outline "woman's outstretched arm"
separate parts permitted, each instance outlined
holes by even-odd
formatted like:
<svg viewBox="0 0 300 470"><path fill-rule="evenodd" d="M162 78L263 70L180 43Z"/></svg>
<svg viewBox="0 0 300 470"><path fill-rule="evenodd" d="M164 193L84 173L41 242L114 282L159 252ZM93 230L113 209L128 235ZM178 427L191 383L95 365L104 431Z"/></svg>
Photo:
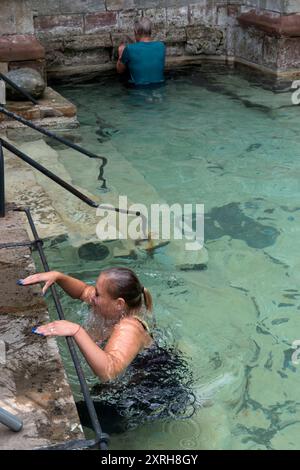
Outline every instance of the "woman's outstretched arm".
<svg viewBox="0 0 300 470"><path fill-rule="evenodd" d="M99 348L82 327L75 323L63 320L61 321L55 321L37 328L35 332L44 336L73 336L82 353L93 371L101 380L106 381L113 379L126 369L143 347L147 346L150 338L140 323L132 318L125 318L118 323L114 329L112 334L104 349Z"/></svg>
<svg viewBox="0 0 300 470"><path fill-rule="evenodd" d="M29 276L24 279L18 282L22 285L29 285L44 282L45 284L42 290L44 295L47 290L52 284L56 283L69 295L73 298L83 300L89 302L94 292L94 288L79 280L67 275L57 271L51 271L49 272L39 273Z"/></svg>

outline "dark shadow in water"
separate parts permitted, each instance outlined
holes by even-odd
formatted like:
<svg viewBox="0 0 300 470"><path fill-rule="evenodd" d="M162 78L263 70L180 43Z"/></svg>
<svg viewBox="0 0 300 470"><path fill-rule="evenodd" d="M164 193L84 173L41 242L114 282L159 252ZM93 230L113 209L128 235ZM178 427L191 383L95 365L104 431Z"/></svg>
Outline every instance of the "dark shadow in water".
<svg viewBox="0 0 300 470"><path fill-rule="evenodd" d="M280 232L272 226L264 225L245 215L241 209L239 204L234 202L223 206L214 208L205 215L204 232L206 241L219 239L224 236L228 236L234 239L239 239L245 241L249 247L262 249L275 244L277 238ZM196 222L195 216L193 218L193 227Z"/></svg>

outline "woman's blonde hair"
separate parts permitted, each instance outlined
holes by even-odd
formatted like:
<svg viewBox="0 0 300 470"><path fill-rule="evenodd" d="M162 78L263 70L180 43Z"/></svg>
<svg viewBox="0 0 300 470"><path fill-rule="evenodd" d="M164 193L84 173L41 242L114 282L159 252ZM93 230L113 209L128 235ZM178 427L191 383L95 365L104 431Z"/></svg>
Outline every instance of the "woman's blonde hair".
<svg viewBox="0 0 300 470"><path fill-rule="evenodd" d="M111 281L108 285L107 289L110 296L114 299L123 298L130 309L142 308L143 299L147 310L152 312L153 306L152 297L148 289L143 286L136 275L131 269L122 267L112 267L101 272L110 278Z"/></svg>

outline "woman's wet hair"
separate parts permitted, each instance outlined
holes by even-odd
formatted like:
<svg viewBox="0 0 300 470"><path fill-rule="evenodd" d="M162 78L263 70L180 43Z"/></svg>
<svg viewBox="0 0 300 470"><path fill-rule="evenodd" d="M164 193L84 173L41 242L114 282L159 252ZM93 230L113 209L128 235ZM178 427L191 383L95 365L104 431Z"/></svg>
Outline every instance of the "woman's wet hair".
<svg viewBox="0 0 300 470"><path fill-rule="evenodd" d="M148 311L152 311L153 305L151 294L140 282L137 276L131 269L122 267L114 267L102 271L101 273L108 277L110 282L108 283L107 288L109 295L114 299L123 298L130 309L140 309L143 304L143 299L146 308Z"/></svg>
<svg viewBox="0 0 300 470"><path fill-rule="evenodd" d="M152 28L152 24L150 20L148 18L144 17L140 19L135 21L134 28L135 35L141 37L149 37L151 36Z"/></svg>

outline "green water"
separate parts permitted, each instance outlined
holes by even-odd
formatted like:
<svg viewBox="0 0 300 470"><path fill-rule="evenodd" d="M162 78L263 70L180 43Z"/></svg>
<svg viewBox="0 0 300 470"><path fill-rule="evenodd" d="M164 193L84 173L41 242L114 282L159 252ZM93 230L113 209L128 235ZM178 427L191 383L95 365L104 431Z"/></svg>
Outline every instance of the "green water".
<svg viewBox="0 0 300 470"><path fill-rule="evenodd" d="M124 264L135 270L153 294L157 321L187 356L195 377L194 390L197 397L209 397L208 406L201 408L188 420L173 420L152 422L120 435L111 435L111 449L296 449L300 447L300 367L291 362L292 342L300 338L299 263L300 241L300 165L299 106L292 106L290 84L283 84L276 90L254 78L233 70L202 68L174 74L168 79L166 87L150 93L125 89L118 81L113 80L96 83L62 86L58 90L77 105L82 145L108 158L105 174L108 188L113 187L135 202L151 202L144 190L142 182L108 162L118 155L143 177L147 187L152 187L159 200L169 203L203 203L205 207L205 246L208 252L207 270L182 271L174 267L171 252L160 249L151 257L119 259L108 258L103 261L79 261L72 258L66 242L46 248L51 267L68 272L88 282L94 281L101 267ZM101 194L97 177L98 162L84 157L70 156L61 151L61 158L75 183L95 194ZM69 317L78 321L87 315L87 308L64 297L63 302ZM69 365L71 381L75 381ZM92 384L94 379L86 368Z"/></svg>

